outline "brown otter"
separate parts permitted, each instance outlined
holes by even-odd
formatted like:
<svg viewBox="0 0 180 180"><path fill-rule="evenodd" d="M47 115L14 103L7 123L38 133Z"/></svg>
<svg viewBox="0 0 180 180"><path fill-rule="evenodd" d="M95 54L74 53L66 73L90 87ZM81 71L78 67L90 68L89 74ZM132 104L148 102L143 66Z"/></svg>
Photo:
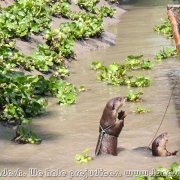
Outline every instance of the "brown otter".
<svg viewBox="0 0 180 180"><path fill-rule="evenodd" d="M100 133L98 141L95 152L96 155L102 154L106 154L117 155L117 139L124 125L125 111L120 111L120 109L124 104L126 99L122 97L117 97L110 100L109 100L104 109L100 122L100 126L99 131Z"/></svg>
<svg viewBox="0 0 180 180"><path fill-rule="evenodd" d="M167 141L168 143L168 133L166 132L164 132L155 139L152 144L152 155L155 156L172 156L176 155L178 151L175 151L171 153L172 152L167 151L166 146Z"/></svg>

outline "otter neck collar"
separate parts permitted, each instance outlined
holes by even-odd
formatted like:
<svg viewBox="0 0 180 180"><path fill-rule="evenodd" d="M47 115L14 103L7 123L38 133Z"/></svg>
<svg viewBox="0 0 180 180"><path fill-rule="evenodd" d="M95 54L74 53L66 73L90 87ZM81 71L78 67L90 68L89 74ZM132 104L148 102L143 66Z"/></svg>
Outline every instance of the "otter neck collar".
<svg viewBox="0 0 180 180"><path fill-rule="evenodd" d="M105 134L109 136L113 137L117 139L117 137L112 135L108 134L106 131L116 125L115 124L116 120L112 125L109 126L104 129L101 125L100 123L100 127L101 131L100 133L99 140L95 154L97 156L99 154L101 147L103 138Z"/></svg>
<svg viewBox="0 0 180 180"><path fill-rule="evenodd" d="M113 127L115 126L116 121L111 125L110 125L104 129L101 125L100 123L101 134L107 134L111 136L116 137L116 136L111 135L107 133L107 129L108 130Z"/></svg>

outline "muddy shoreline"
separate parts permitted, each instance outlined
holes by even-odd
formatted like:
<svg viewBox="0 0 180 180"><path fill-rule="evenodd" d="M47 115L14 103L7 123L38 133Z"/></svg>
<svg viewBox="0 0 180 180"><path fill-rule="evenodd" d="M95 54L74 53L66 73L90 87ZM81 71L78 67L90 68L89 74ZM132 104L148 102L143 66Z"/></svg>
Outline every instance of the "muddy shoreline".
<svg viewBox="0 0 180 180"><path fill-rule="evenodd" d="M109 18L109 17L104 18L104 31L101 36L100 38L90 38L86 40L78 41L75 42L74 49L76 54L76 58L88 51L97 50L95 49L105 48L116 44L115 39L116 39L115 35L107 31L108 27L112 25L116 24L121 21L120 20L121 15L125 13L126 11L121 8L120 5L116 4L111 4L104 0L101 0L97 7L100 7L106 5L113 7L113 8L117 10L113 18ZM19 50L24 54L27 55L31 55L34 48L39 44L45 44L45 40L43 39L43 35L36 35L32 34L30 40L28 41L22 41L21 39L17 38L15 47ZM71 20L61 17L52 17L51 28L54 29L58 28L61 23L67 22L71 22ZM75 3L75 1L72 1L71 8L71 10L76 11L85 11L81 9ZM0 2L1 7L6 7L12 4L14 2L12 1L8 1L3 2Z"/></svg>

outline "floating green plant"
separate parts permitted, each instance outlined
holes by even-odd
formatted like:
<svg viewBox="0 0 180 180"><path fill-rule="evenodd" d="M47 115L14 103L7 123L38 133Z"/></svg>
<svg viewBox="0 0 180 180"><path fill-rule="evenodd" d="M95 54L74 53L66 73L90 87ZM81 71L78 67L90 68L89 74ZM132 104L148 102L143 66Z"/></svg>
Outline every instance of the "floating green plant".
<svg viewBox="0 0 180 180"><path fill-rule="evenodd" d="M150 177L146 176L140 176L136 179L139 180L179 180L180 178L180 164L175 162L171 164L170 168L160 167L155 170L153 175L149 176Z"/></svg>
<svg viewBox="0 0 180 180"><path fill-rule="evenodd" d="M129 72L136 69L138 65L138 69L140 65L141 69L142 68L142 64L140 63L139 65L139 60L138 58L138 63L135 63L133 59L131 58L130 57L124 64L119 64L115 63L111 64L108 66L107 67L102 64L101 62L97 61L92 62L91 65L91 69L96 70L100 73L99 74L96 78L99 80L108 82L107 83L107 84L114 85L126 85L134 87L146 87L150 85L151 81L148 77L142 76L131 76L127 74ZM131 61L132 60L134 62L127 62L127 61ZM134 56L133 58L134 59Z"/></svg>
<svg viewBox="0 0 180 180"><path fill-rule="evenodd" d="M131 76L128 81L128 84L133 87L146 87L150 86L151 82L152 81L148 78L150 77L146 77L141 75L139 76L134 76L136 77Z"/></svg>
<svg viewBox="0 0 180 180"><path fill-rule="evenodd" d="M132 91L134 90L129 90L127 96L126 95L127 101L134 102L138 102L142 101L141 95L143 95L143 92L140 91L136 92Z"/></svg>
<svg viewBox="0 0 180 180"><path fill-rule="evenodd" d="M25 129L20 126L26 124L28 128L31 123L32 118L44 113L46 110L47 104L47 100L43 96L53 96L57 97L59 104L72 104L76 102L76 98L78 93L78 89L73 85L67 82L61 80L56 77L52 76L46 80L43 76L39 75L38 76L26 75L24 73L12 70L13 68L11 65L9 66L1 64L0 69L0 91L1 95L0 100L0 118L1 122L14 126L19 126L21 130L17 133L18 135L15 140L17 142L32 143L34 140L34 143L41 142L35 136L33 132Z"/></svg>
<svg viewBox="0 0 180 180"><path fill-rule="evenodd" d="M159 25L154 26L154 31L158 32L158 33L166 35L166 37L171 38L172 38L173 34L172 36L172 30L170 22L168 19L162 19L161 21L163 22Z"/></svg>
<svg viewBox="0 0 180 180"><path fill-rule="evenodd" d="M143 60L145 59L142 59L143 55L131 55L127 56L127 57L125 61L125 65L131 70L142 69L152 69L153 65L153 62L151 60L147 59Z"/></svg>
<svg viewBox="0 0 180 180"><path fill-rule="evenodd" d="M100 70L105 67L103 66L102 62L98 61L93 61L91 64L91 69L94 70Z"/></svg>
<svg viewBox="0 0 180 180"><path fill-rule="evenodd" d="M37 137L37 135L30 129L26 128L22 126L22 128L21 126L18 132L16 132L17 138L16 136L13 140L17 143L24 144L28 143L31 144L40 144L42 140L40 139L42 138Z"/></svg>
<svg viewBox="0 0 180 180"><path fill-rule="evenodd" d="M88 153L90 149L88 148L86 148L83 152L82 154L76 154L75 157L75 162L79 164L87 163L91 161L92 159L93 161L93 158L89 156L88 157Z"/></svg>
<svg viewBox="0 0 180 180"><path fill-rule="evenodd" d="M79 93L80 92L82 92L87 91L86 87L82 85L78 88Z"/></svg>
<svg viewBox="0 0 180 180"><path fill-rule="evenodd" d="M78 93L87 89L83 86L79 88L63 80L69 75L69 71L66 66L65 62L66 58L75 58L75 53L73 47L76 40L87 39L91 37L100 37L103 30L103 17L107 16L112 17L115 12L113 8L105 6L97 9L96 5L100 0L84 1L86 5L81 8L86 8L90 13L84 11L76 12L71 11L71 3L67 0L63 0L57 1L53 0L19 0L13 2L12 5L5 8L0 7L0 62L0 91L1 95L0 100L0 121L5 124L14 126L18 126L18 130L14 139L15 142L37 144L41 142L41 141L36 135L30 127L33 118L45 112L47 107L47 99L44 97L52 96L56 97L59 104L75 104ZM30 56L25 55L15 48L15 38L20 38L26 41L30 40L32 34L41 34L46 41L46 44L39 44ZM50 30L50 23L52 19L51 15L56 16L60 16L71 19L71 22L61 23L58 29L54 30ZM41 72L42 74L46 74L46 78L41 75L37 76L27 75L24 71L30 73L35 70ZM21 68L23 72L18 72Z"/></svg>
<svg viewBox="0 0 180 180"><path fill-rule="evenodd" d="M178 54L176 48L168 47L166 48L164 48L157 53L156 55L156 59L159 61L164 60L162 59L167 59L171 57L176 57Z"/></svg>
<svg viewBox="0 0 180 180"><path fill-rule="evenodd" d="M146 113L151 111L146 108L138 106L137 108L136 106L136 110L134 112L138 114L141 114Z"/></svg>

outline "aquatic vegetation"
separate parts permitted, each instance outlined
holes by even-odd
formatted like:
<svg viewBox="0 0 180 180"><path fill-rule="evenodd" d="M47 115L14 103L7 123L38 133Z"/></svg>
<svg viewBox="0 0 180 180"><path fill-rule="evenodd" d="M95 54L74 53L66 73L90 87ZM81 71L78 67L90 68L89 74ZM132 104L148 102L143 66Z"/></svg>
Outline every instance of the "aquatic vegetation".
<svg viewBox="0 0 180 180"><path fill-rule="evenodd" d="M166 36L168 38L172 38L173 35L172 32L170 21L167 19L162 19L162 24L158 25L157 24L154 28L154 32L155 31Z"/></svg>
<svg viewBox="0 0 180 180"><path fill-rule="evenodd" d="M134 112L138 114L141 114L146 113L151 111L143 107L138 106L140 107L136 107L136 110Z"/></svg>
<svg viewBox="0 0 180 180"><path fill-rule="evenodd" d="M139 69L140 66L142 62L141 57L142 59L143 55L130 55L126 58L125 62L129 69L134 69L132 70Z"/></svg>
<svg viewBox="0 0 180 180"><path fill-rule="evenodd" d="M59 105L60 104L74 104L76 101L78 91L79 92L78 88L77 88L73 85L72 84L65 81L60 80L53 76L52 75L49 79L48 84L49 92L53 95L58 98Z"/></svg>
<svg viewBox="0 0 180 180"><path fill-rule="evenodd" d="M45 74L46 73L53 72L51 73L62 78L64 78L68 76L69 74L69 70L66 68L65 63L63 57L59 54L53 51L50 51L50 50L49 46L45 45L39 44L36 48L31 56L26 56L16 49L15 47L1 46L0 51L0 58L1 62L9 63L13 66L15 66L20 68L24 67L23 68L30 71L31 70L37 69L39 71Z"/></svg>
<svg viewBox="0 0 180 180"><path fill-rule="evenodd" d="M176 57L178 54L176 48L168 47L166 48L164 48L161 50L156 54L156 59L160 61L164 59L167 59L171 57Z"/></svg>
<svg viewBox="0 0 180 180"><path fill-rule="evenodd" d="M145 69L148 70L153 69L151 68L155 65L154 64L151 60L147 59L143 60L143 63L141 65L141 69Z"/></svg>
<svg viewBox="0 0 180 180"><path fill-rule="evenodd" d="M70 4L67 2L63 2L57 1L56 3L52 4L51 11L52 11L52 15L56 16L60 16L61 15L62 17L69 18L69 17L71 13Z"/></svg>
<svg viewBox="0 0 180 180"><path fill-rule="evenodd" d="M47 31L45 35L45 40L46 38L47 43L51 48L51 50L56 51L56 52L61 54L63 57L70 58L74 57L75 53L73 49L74 44L76 39L84 39L92 37L99 37L102 32L103 28L103 21L101 17L97 18L97 17L93 15L89 16L84 15L86 16L83 16L77 21L65 23L62 23L59 28L51 31Z"/></svg>
<svg viewBox="0 0 180 180"><path fill-rule="evenodd" d="M175 162L171 164L170 168L160 167L155 170L154 174L148 177L146 176L140 176L136 179L139 180L179 180L180 178L179 174L180 172L180 164Z"/></svg>
<svg viewBox="0 0 180 180"><path fill-rule="evenodd" d="M39 75L38 76L26 75L24 73L12 70L12 65L7 68L1 63L0 70L0 91L1 95L0 100L0 118L1 122L15 126L19 126L23 125L30 125L33 117L43 114L46 110L47 106L47 100L43 96L53 96L57 97L59 104L71 104L75 103L78 92L78 88L71 84L67 82L60 80L56 77L52 76L48 79L45 79L43 76ZM20 135L15 139L15 141L27 142L32 143L29 141L25 141L26 137L34 139L33 140L36 144L37 139L31 131L33 130L27 131L24 128L16 134Z"/></svg>
<svg viewBox="0 0 180 180"><path fill-rule="evenodd" d="M51 50L56 51L56 52L61 54L63 57L68 58L74 58L75 54L73 48L75 41L75 40L82 39L86 39L92 37L99 37L101 34L103 30L103 17L112 17L114 14L115 10L110 7L106 6L102 6L99 10L96 6L96 4L100 1L98 0L89 1L83 0L78 0L78 4L81 8L85 8L86 10L90 12L94 12L95 14L88 13L82 12L75 12L71 11L69 2L66 1L60 2L59 1L51 5L52 13L53 15L67 17L65 18L69 18L74 21L72 22L62 23L59 28L51 31L46 31L45 38L47 40L46 42L51 48Z"/></svg>
<svg viewBox="0 0 180 180"><path fill-rule="evenodd" d="M108 6L103 5L101 8L99 8L96 6L98 2L99 4L100 0L78 0L78 3L79 7L84 9L89 12L99 15L103 17L110 17L112 18L115 12L115 9L112 8Z"/></svg>
<svg viewBox="0 0 180 180"><path fill-rule="evenodd" d="M104 66L101 62L97 61L92 62L91 65L91 69L95 70L99 72L98 76L96 78L97 80L106 81L108 84L113 85L126 85L134 87L146 87L150 85L151 81L148 77L142 76L133 76L128 75L128 72L132 71L130 70L135 70L140 67L138 66L142 67L141 60L140 63L138 58L138 60L136 58L135 61L131 58L132 59L128 58L130 59L126 60L124 64L119 64L115 63L111 64L107 67ZM137 63L136 63L137 61L139 62ZM133 57L135 57L134 55Z"/></svg>
<svg viewBox="0 0 180 180"><path fill-rule="evenodd" d="M115 11L110 7L104 6L98 9L95 5L100 1L94 0L94 5L90 5L93 1L87 1L83 7L96 14L84 12L75 12L71 11L69 0L60 0L56 1L48 0L39 0L35 1L29 0L18 0L8 7L6 8L1 8L0 19L0 91L2 95L0 98L0 121L7 125L17 126L16 135L14 141L18 143L26 143L37 144L41 142L41 141L33 131L31 128L32 118L44 113L47 107L47 101L44 97L55 96L59 104L75 104L78 93L87 90L84 86L77 88L72 84L62 80L69 76L69 71L66 66L65 62L65 58L74 58L75 54L73 47L76 39L77 40L87 39L91 37L100 37L103 30L103 17L107 16L112 17ZM32 34L39 34L37 33L45 34L46 44L39 44L33 51L32 55L28 56L25 55L15 48L15 42L14 38L20 38L24 40L29 40ZM60 16L71 19L73 22L62 23L57 30L50 30L50 23L52 19L51 15L56 16ZM30 75L18 71L22 69L30 72L36 70L44 74L48 75L48 79L41 75L36 76Z"/></svg>
<svg viewBox="0 0 180 180"><path fill-rule="evenodd" d="M118 64L114 64L116 63L112 64L107 67L103 66L104 67L101 67L99 75L98 74L97 79L103 81L107 81L108 84L115 85L125 85L126 71L125 67L122 66L124 65Z"/></svg>
<svg viewBox="0 0 180 180"><path fill-rule="evenodd" d="M79 7L84 9L89 12L96 13L98 8L96 6L98 2L99 4L100 0L78 0L78 3Z"/></svg>
<svg viewBox="0 0 180 180"><path fill-rule="evenodd" d="M42 140L38 137L37 136L31 129L23 127L22 125L21 128L20 126L17 132L16 131L17 137L16 137L12 140L17 143L24 144L28 143L31 144L40 144Z"/></svg>
<svg viewBox="0 0 180 180"><path fill-rule="evenodd" d="M50 14L50 10L47 6L45 1L41 0L34 1L30 0L20 0L8 7L3 9L1 14L0 15L0 24L1 38L5 39L17 37L26 38L30 35L31 31L33 33L38 33L43 31L48 28L49 28L49 24L51 20Z"/></svg>
<svg viewBox="0 0 180 180"><path fill-rule="evenodd" d="M94 70L100 70L104 68L103 64L99 61L93 61L91 64L91 69Z"/></svg>
<svg viewBox="0 0 180 180"><path fill-rule="evenodd" d="M127 79L127 84L128 84L133 87L146 87L150 86L151 82L151 81L148 77L142 76L134 76L136 77L130 76L128 80Z"/></svg>
<svg viewBox="0 0 180 180"><path fill-rule="evenodd" d="M72 31L74 30L71 30L70 26L74 24L71 23L65 23L62 25L61 23L61 27L58 29L57 29L50 31L46 32L45 37L45 38L47 41L46 43L52 48L49 50L56 51L54 52L58 53L64 57L68 58L73 57L75 53L73 49L74 43L74 37ZM68 30L70 31L65 31Z"/></svg>
<svg viewBox="0 0 180 180"><path fill-rule="evenodd" d="M83 152L82 154L76 154L75 156L75 160L77 164L81 164L91 162L89 161L93 160L93 158L89 156L88 157L88 153L90 149L88 148L86 148Z"/></svg>
<svg viewBox="0 0 180 180"><path fill-rule="evenodd" d="M131 70L144 69L152 69L153 65L153 62L150 60L144 60L142 59L143 55L130 55L126 58L125 62L126 66Z"/></svg>
<svg viewBox="0 0 180 180"><path fill-rule="evenodd" d="M143 95L143 92L140 91L136 92L132 91L134 90L129 90L127 96L126 95L127 101L134 102L138 102L142 101L142 98L139 96Z"/></svg>
<svg viewBox="0 0 180 180"><path fill-rule="evenodd" d="M111 17L111 19L114 15L115 11L116 10L112 8L107 6L103 6L97 11L99 11L98 14L99 14L103 17Z"/></svg>
<svg viewBox="0 0 180 180"><path fill-rule="evenodd" d="M78 92L83 92L87 91L87 88L85 86L82 85L78 88Z"/></svg>

